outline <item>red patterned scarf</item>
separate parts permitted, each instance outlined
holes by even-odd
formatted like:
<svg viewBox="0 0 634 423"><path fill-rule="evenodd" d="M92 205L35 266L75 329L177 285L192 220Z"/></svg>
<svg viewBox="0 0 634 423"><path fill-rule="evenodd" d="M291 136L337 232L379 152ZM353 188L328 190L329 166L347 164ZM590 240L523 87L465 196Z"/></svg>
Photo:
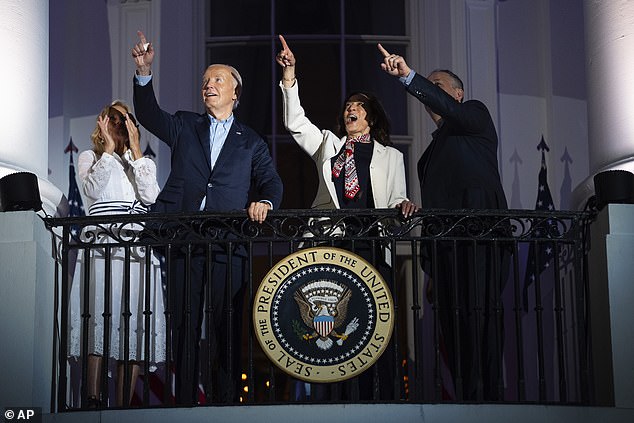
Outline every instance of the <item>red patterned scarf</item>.
<svg viewBox="0 0 634 423"><path fill-rule="evenodd" d="M352 199L356 196L360 189L354 158L354 146L356 142L367 143L371 142L370 134L367 133L354 138L348 137L345 144L345 148L338 157L333 167L332 172L333 177L338 178L345 165L345 196L350 199Z"/></svg>

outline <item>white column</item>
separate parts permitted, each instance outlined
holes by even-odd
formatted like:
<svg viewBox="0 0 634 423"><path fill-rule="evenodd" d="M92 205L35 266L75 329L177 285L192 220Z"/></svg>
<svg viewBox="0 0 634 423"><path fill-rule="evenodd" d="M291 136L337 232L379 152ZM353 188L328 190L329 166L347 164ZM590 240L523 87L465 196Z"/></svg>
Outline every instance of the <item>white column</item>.
<svg viewBox="0 0 634 423"><path fill-rule="evenodd" d="M36 406L46 412L50 409L52 369L53 309L53 265L50 235L43 223L33 212L0 212L0 288L3 293L0 302L0 338L2 342L0 361L4 366L0 376L0 401L2 406ZM0 177L20 171L30 172L38 176L41 195L46 213L53 214L62 196L61 192L48 182L48 112L49 0L1 0L0 5L0 49L3 59L0 69L0 90L2 97L0 104Z"/></svg>
<svg viewBox="0 0 634 423"><path fill-rule="evenodd" d="M1 0L0 5L0 50L4 58L0 71L0 91L4 97L0 105L0 177L20 171L32 172L38 176L40 192L46 211L53 214L61 198L61 192L48 182L48 103L49 59L49 0Z"/></svg>
<svg viewBox="0 0 634 423"><path fill-rule="evenodd" d="M592 355L593 373L590 382L595 388L595 400L597 405L634 409L634 380L631 373L634 368L634 327L631 323L632 307L634 300L634 286L631 281L634 270L634 263L631 258L634 250L634 204L609 204L599 214L591 229L591 249L589 255L589 294L590 302Z"/></svg>
<svg viewBox="0 0 634 423"><path fill-rule="evenodd" d="M9 407L41 407L43 413L48 413L51 405L51 381L53 377L52 362L54 323L54 298L55 294L54 273L55 269L51 249L51 236L41 219L29 210L12 212L0 213L0 290L0 337L2 344L0 351L0 362L3 366L0 376L0 408Z"/></svg>
<svg viewBox="0 0 634 423"><path fill-rule="evenodd" d="M48 98L48 1L28 0L3 0L0 4L0 49L5 59L0 69L0 90L3 94L4 101L0 102L0 126L2 133L0 140L0 166L12 169L29 171L45 178L47 174L48 152L47 144Z"/></svg>
<svg viewBox="0 0 634 423"><path fill-rule="evenodd" d="M634 57L631 53L634 49L634 1L618 1L584 0L586 64L588 103L589 167L591 175L573 192L573 199L580 207L594 191L593 175L604 170L619 169L634 171L634 120L631 115L634 108L634 75L631 70L634 65Z"/></svg>
<svg viewBox="0 0 634 423"><path fill-rule="evenodd" d="M634 172L634 120L632 114L634 107L634 77L632 70L634 61L634 1L614 1L584 0L586 64L588 102L588 132L590 177L574 191L575 200L583 201L594 192L593 175L604 170L622 169ZM611 405L630 409L634 404L632 373L634 342L634 333L631 323L631 306L634 295L631 282L634 269L631 258L634 245L633 205L609 205L600 213L596 223L592 227L592 246L589 259L592 318L592 335L594 358L594 379L597 401L601 405Z"/></svg>

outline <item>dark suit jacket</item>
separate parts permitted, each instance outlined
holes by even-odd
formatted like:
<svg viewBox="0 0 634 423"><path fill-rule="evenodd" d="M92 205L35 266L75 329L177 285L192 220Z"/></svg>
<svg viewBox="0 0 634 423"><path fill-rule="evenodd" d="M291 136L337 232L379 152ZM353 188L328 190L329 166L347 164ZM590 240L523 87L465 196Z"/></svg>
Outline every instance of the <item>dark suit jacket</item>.
<svg viewBox="0 0 634 423"><path fill-rule="evenodd" d="M418 163L418 173L421 186L422 208L471 209L506 209L507 205L498 170L497 149L498 140L496 131L488 110L482 102L475 100L459 103L441 89L417 73L406 90L443 118L443 124L434 134L432 142L422 155Z"/></svg>
<svg viewBox="0 0 634 423"><path fill-rule="evenodd" d="M460 357L459 365L463 380L464 399L473 400L477 398L478 383L482 381L484 400L498 400L498 381L501 376L501 347L504 338L497 338L503 331L503 325L496 319L494 310L505 282L509 255L504 249L494 250L491 244L477 246L475 252L470 242L454 244L450 242L437 244L438 258L436 264L432 263L432 243L424 243L421 250L421 262L424 271L433 278L438 298L438 315L445 345L449 355L449 366L452 374L456 375L455 361ZM443 123L434 133L432 142L418 162L418 172L421 185L422 207L450 209L506 209L507 205L498 170L497 151L498 137L490 114L483 102L472 100L460 103L422 76L416 75L406 90L443 118ZM476 305L482 309L481 320L473 318ZM456 332L460 338L460 348L453 343ZM479 353L485 366L481 366L475 359ZM455 313L455 306L461 312L457 320Z"/></svg>
<svg viewBox="0 0 634 423"><path fill-rule="evenodd" d="M141 125L171 147L171 171L166 183L155 203L153 211L164 213L198 211L203 197L207 196L205 210L224 211L245 209L248 205L250 188L252 184L257 196L254 200L270 200L275 209L279 208L282 197L282 182L275 168L266 143L255 131L235 119L212 172L210 164L209 119L207 114L179 111L172 115L159 108L151 81L145 87L134 83L134 105L137 118Z"/></svg>

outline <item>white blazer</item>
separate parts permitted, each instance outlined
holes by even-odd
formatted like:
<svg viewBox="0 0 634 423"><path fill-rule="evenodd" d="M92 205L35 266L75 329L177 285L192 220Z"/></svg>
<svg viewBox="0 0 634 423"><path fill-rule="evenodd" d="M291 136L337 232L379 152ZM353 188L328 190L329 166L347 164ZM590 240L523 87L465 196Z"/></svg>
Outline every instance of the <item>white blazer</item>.
<svg viewBox="0 0 634 423"><path fill-rule="evenodd" d="M331 160L340 150L345 143L346 137L340 138L328 130L321 130L311 123L307 117L300 103L298 91L298 80L291 88L285 88L280 80L283 100L283 121L286 128L300 147L312 157L316 164L319 176L319 184L317 193L311 208L324 209L331 209L340 208L339 202L332 176ZM406 182L404 161L402 153L396 148L385 146L374 140L372 157L370 163L370 180L375 208L394 208L403 201L408 199L406 195ZM391 265L391 254L389 248L383 248L386 264Z"/></svg>
<svg viewBox="0 0 634 423"><path fill-rule="evenodd" d="M332 176L331 160L340 150L345 143L346 137L340 138L328 130L321 130L311 123L307 117L300 103L298 91L298 81L290 88L285 88L280 80L283 100L283 121L285 126L299 146L311 156L316 164L319 176L319 187L311 208L329 209L340 208L339 202ZM394 208L403 201L408 199L406 195L406 182L404 161L402 153L395 148L385 146L374 140L373 145L373 152L370 164L370 179L375 208Z"/></svg>

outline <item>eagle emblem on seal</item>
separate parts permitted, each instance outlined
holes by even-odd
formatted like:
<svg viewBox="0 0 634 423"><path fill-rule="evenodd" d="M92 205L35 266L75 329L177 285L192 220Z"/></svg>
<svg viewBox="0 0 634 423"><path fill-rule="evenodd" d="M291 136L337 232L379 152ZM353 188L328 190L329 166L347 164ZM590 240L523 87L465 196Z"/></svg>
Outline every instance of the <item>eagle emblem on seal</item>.
<svg viewBox="0 0 634 423"><path fill-rule="evenodd" d="M344 285L331 280L318 280L305 284L294 293L294 298L299 308L300 314L304 323L310 330L301 334L302 338L307 341L315 340L317 347L323 350L329 350L334 344L332 337L337 339L337 344L341 346L348 336L359 327L358 317L353 318L346 326L344 331L340 329L345 323L347 316L348 304L352 295L351 290Z"/></svg>

